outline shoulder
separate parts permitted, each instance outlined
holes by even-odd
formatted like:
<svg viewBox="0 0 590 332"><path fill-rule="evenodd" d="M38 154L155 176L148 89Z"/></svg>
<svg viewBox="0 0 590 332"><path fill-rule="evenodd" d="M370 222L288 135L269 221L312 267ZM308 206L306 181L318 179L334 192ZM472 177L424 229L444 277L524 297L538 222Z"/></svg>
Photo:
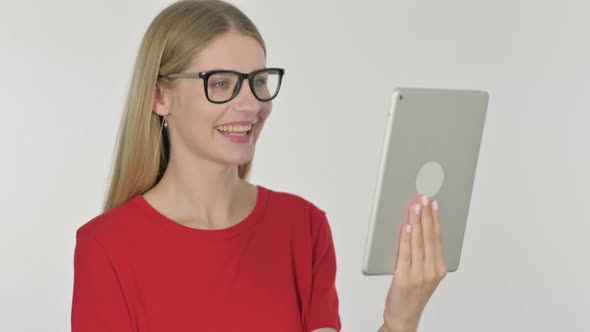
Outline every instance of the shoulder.
<svg viewBox="0 0 590 332"><path fill-rule="evenodd" d="M321 212L326 213L321 208L306 197L302 195L291 192L281 191L274 189L264 188L270 192L270 196L271 204L282 209L286 209L286 210L291 212L296 211L300 211L309 212L313 211L314 213Z"/></svg>
<svg viewBox="0 0 590 332"><path fill-rule="evenodd" d="M114 242L123 241L133 229L136 223L137 215L136 210L134 206L137 195L116 207L95 216L80 226L76 231L76 239L85 238L91 238L103 244Z"/></svg>
<svg viewBox="0 0 590 332"><path fill-rule="evenodd" d="M275 216L281 216L281 219L285 220L289 220L299 225L308 226L305 228L311 228L310 231L319 227L323 227L323 224L327 224L326 212L315 203L308 198L300 194L265 188L270 192L269 203L267 209L269 214Z"/></svg>
<svg viewBox="0 0 590 332"><path fill-rule="evenodd" d="M300 266L310 265L317 261L324 259L324 261L331 262L335 262L335 252L330 224L326 212L315 203L308 198L302 195L288 192L272 191L268 210L273 211L269 217L274 221L278 221L289 230L291 244L293 249L296 254L294 259L299 262Z"/></svg>

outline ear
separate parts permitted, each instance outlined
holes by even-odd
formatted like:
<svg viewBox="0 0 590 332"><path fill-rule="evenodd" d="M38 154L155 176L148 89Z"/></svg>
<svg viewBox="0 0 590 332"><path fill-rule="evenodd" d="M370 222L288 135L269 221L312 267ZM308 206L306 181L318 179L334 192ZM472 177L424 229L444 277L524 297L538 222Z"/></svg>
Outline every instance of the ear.
<svg viewBox="0 0 590 332"><path fill-rule="evenodd" d="M170 114L170 91L164 87L157 80L156 82L154 92L152 111L161 116L168 115Z"/></svg>

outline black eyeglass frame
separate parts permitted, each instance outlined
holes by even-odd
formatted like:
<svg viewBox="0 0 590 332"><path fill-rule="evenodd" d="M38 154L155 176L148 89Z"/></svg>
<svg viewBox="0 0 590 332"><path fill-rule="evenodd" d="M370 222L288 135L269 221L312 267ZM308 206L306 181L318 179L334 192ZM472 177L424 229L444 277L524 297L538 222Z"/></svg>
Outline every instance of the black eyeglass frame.
<svg viewBox="0 0 590 332"><path fill-rule="evenodd" d="M166 75L159 75L157 76L170 79L181 78L201 78L204 82L205 95L209 102L219 104L227 103L236 97L240 91L242 86L243 80L248 79L250 88L256 99L262 102L269 102L277 96L281 86L282 80L285 70L282 68L276 68L265 68L254 71L250 73L243 73L232 70L212 70L194 73L189 72L185 73L178 73ZM232 73L238 75L239 79L230 98L224 101L214 101L210 99L208 92L208 81L210 76L219 73ZM278 72L278 83L276 91L270 98L264 99L259 97L256 93L254 87L254 80L255 76L263 72L268 72L266 71Z"/></svg>

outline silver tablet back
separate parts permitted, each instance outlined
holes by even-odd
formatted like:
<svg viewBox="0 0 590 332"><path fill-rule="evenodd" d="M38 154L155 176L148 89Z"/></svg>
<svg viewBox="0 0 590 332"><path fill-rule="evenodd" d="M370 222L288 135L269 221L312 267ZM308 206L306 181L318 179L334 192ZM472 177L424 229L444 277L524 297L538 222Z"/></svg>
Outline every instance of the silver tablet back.
<svg viewBox="0 0 590 332"><path fill-rule="evenodd" d="M445 260L449 271L456 271L459 265L463 241L488 101L488 95L485 91L399 88L392 93L391 101L376 187L374 195L364 256L363 271L365 275L393 274L397 255L400 226L406 222L408 206L418 193L425 193L429 198L438 200L440 207L440 218Z"/></svg>

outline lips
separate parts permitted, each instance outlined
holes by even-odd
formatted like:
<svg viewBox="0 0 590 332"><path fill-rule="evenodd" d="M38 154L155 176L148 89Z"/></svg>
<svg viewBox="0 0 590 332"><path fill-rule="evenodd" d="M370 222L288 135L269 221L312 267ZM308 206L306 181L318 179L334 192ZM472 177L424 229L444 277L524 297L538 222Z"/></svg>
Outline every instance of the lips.
<svg viewBox="0 0 590 332"><path fill-rule="evenodd" d="M244 134L239 134L235 135L228 132L222 132L218 130L217 130L222 137L229 140L230 141L236 143L246 143L250 142L253 136L252 129L251 130L247 132Z"/></svg>

